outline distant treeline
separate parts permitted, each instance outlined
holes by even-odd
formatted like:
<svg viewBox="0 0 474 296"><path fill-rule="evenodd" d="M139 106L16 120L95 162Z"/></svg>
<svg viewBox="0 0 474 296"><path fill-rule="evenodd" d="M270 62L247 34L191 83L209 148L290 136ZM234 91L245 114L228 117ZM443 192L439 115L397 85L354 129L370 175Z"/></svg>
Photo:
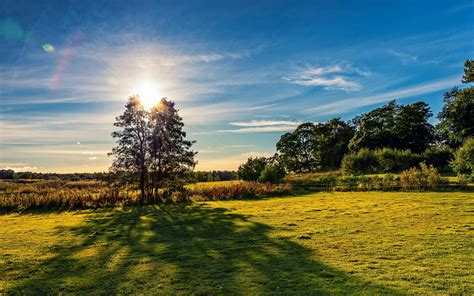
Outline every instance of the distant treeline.
<svg viewBox="0 0 474 296"><path fill-rule="evenodd" d="M226 171L228 170L220 171L215 170L213 171L197 171L192 173L192 177L193 181L198 182L205 182L222 181L237 180L238 176L237 172L233 171Z"/></svg>
<svg viewBox="0 0 474 296"><path fill-rule="evenodd" d="M100 180L105 181L109 178L110 174L107 172L83 173L52 173L30 172L16 172L10 169L6 169L0 170L0 179L31 179L54 180L70 181L93 180Z"/></svg>
<svg viewBox="0 0 474 296"><path fill-rule="evenodd" d="M107 181L113 179L113 175L108 172L82 173L51 173L29 172L16 172L10 169L0 170L0 179L13 179L32 180L36 179L47 180L75 181L88 180L92 180ZM223 181L234 180L238 179L237 172L224 170L224 171L213 170L215 171L201 171L191 172L188 178L188 182L202 182Z"/></svg>

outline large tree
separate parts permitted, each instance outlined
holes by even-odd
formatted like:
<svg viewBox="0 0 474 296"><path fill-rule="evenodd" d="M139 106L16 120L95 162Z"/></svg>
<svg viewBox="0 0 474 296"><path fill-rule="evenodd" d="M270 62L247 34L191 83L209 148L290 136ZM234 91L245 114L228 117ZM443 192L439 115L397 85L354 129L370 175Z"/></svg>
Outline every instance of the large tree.
<svg viewBox="0 0 474 296"><path fill-rule="evenodd" d="M305 123L300 125L292 132L283 135L277 144L277 149L280 162L284 165L287 170L291 172L310 172L335 168L339 167L343 156L348 150L347 146L354 133L354 129L348 124L340 120L340 118L334 118L325 123Z"/></svg>
<svg viewBox="0 0 474 296"><path fill-rule="evenodd" d="M150 164L151 179L152 183L151 189L155 195L159 188L165 189L169 192L176 189L181 189L184 182L183 176L194 168L195 162L193 157L197 154L191 148L193 141L186 140L186 134L183 130L184 124L175 107L175 103L164 98L160 102L160 103L153 107L149 114L149 119L150 137L149 142Z"/></svg>
<svg viewBox="0 0 474 296"><path fill-rule="evenodd" d="M148 112L141 104L139 97L130 97L123 114L116 118L115 126L122 129L111 134L117 140L117 147L113 148L111 155L115 157L111 170L124 172L138 177L140 190L142 199L148 195L158 194L158 189L164 189L166 193L181 188L187 172L191 171L195 164L194 157L196 153L191 150L193 142L185 139L186 134L183 130L184 124L173 102L163 99Z"/></svg>
<svg viewBox="0 0 474 296"><path fill-rule="evenodd" d="M141 198L145 198L145 192L147 180L148 156L148 144L149 132L147 120L148 114L140 102L139 96L131 96L125 106L125 110L123 114L117 117L114 126L121 128L121 130L112 133L112 137L117 138L117 142L118 146L113 148L111 155L115 157L111 169L113 171L126 171L137 177L138 175Z"/></svg>
<svg viewBox="0 0 474 296"><path fill-rule="evenodd" d="M455 148L461 146L465 139L474 136L474 87L473 86L462 89L454 86L449 92L444 93L444 105L442 111L437 115L440 122L437 126L438 131L450 147ZM469 83L474 82L474 60L467 60L465 64L464 74L462 82L465 83Z"/></svg>
<svg viewBox="0 0 474 296"><path fill-rule="evenodd" d="M320 169L330 169L339 168L343 157L348 151L348 146L349 142L354 135L354 131L353 127L343 121L339 118L334 118L325 123L320 123L315 126L314 140L315 144L315 148L314 153L319 162Z"/></svg>
<svg viewBox="0 0 474 296"><path fill-rule="evenodd" d="M434 140L434 129L432 125L428 123L428 119L432 116L429 106L423 102L418 102L407 105L398 105L394 100L381 107L364 114L360 117L358 129L349 144L349 149L354 151L363 148L375 149L379 148L388 147L399 149L409 149L413 152L418 153L424 151Z"/></svg>
<svg viewBox="0 0 474 296"><path fill-rule="evenodd" d="M287 133L281 136L281 139L277 142L276 146L278 153L280 162L282 163L289 172L295 172L299 173L315 171L319 169L319 162L314 152L315 148L314 136L315 126L313 123L308 122L300 125L292 132Z"/></svg>

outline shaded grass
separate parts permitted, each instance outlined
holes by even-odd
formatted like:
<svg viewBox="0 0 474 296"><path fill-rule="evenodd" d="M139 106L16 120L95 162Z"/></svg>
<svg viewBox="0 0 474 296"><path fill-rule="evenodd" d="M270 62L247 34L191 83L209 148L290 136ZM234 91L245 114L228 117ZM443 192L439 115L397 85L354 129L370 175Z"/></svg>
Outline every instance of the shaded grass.
<svg viewBox="0 0 474 296"><path fill-rule="evenodd" d="M474 289L472 268L473 250L474 210L473 193L338 192L310 194L306 196L248 201L226 201L185 204L76 211L55 213L45 211L0 216L0 293L42 294L49 293L109 294L122 293L151 294L256 294L279 293L322 294L470 294Z"/></svg>

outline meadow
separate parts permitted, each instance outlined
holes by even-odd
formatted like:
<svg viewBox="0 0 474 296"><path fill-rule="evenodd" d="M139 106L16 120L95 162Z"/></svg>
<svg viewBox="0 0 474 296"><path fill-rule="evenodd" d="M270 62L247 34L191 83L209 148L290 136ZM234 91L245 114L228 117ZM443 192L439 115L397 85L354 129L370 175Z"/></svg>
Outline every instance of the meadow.
<svg viewBox="0 0 474 296"><path fill-rule="evenodd" d="M232 294L241 295L269 293L328 294L389 294L393 295L418 294L470 294L474 292L473 260L474 192L321 192L304 195L245 200L215 201L63 211L45 211L39 210L0 215L0 294L127 294Z"/></svg>

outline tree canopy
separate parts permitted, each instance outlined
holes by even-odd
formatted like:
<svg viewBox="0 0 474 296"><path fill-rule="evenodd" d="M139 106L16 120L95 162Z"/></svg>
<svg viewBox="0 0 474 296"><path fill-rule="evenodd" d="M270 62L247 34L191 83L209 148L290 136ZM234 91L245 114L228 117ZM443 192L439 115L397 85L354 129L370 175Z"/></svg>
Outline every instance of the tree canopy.
<svg viewBox="0 0 474 296"><path fill-rule="evenodd" d="M121 128L121 130L113 132L112 136L117 139L117 145L109 155L115 156L111 171L125 171L138 178L142 198L152 195L156 195L159 189L165 189L165 192L182 188L185 173L191 171L195 164L194 157L196 153L190 149L193 143L185 139L186 134L183 130L184 124L175 107L174 103L164 98L148 112L141 104L139 97L131 96L126 104L124 113L116 118L115 126Z"/></svg>
<svg viewBox="0 0 474 296"><path fill-rule="evenodd" d="M410 149L412 152L419 153L425 150L435 140L434 128L427 120L433 115L428 105L422 101L407 105L398 105L394 99L385 105L362 115L360 119L358 128L354 136L349 143L349 149L353 151L363 148L374 149L386 147L401 149Z"/></svg>
<svg viewBox="0 0 474 296"><path fill-rule="evenodd" d="M354 129L348 124L340 120L340 118L334 118L325 123L304 123L297 127L295 131L284 134L276 145L279 159L288 171L293 172L310 172L325 169L331 169L339 167L343 156L348 150L347 146L354 133Z"/></svg>

